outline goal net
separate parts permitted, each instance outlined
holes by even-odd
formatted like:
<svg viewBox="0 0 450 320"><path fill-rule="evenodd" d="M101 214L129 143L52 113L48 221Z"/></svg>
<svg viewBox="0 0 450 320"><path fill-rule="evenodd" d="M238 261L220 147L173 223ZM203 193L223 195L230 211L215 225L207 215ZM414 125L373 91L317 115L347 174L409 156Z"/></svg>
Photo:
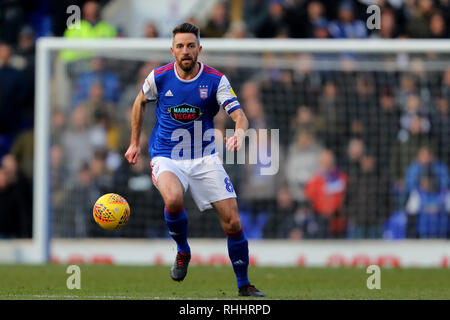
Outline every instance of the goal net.
<svg viewBox="0 0 450 320"><path fill-rule="evenodd" d="M449 233L448 167L450 163L450 45L446 41L369 40L365 41L265 40L209 40L203 40L203 50L199 59L227 76L249 120L250 128L256 132L257 139L248 138L245 148L247 157L243 164L232 161L223 163L237 193L242 223L249 239L337 239L447 238ZM169 238L163 217L163 202L151 179L148 151L148 139L155 121L154 104L147 104L142 133L142 154L136 166L130 166L124 157L130 138L130 113L133 101L150 71L173 60L170 50L170 39L145 40L127 39L84 41L47 38L38 42L37 70L34 234L45 257L51 238L78 239L107 237L122 238ZM103 230L92 219L92 205L101 194L117 192L127 199L131 208L131 217L126 227L114 232ZM187 191L185 207L189 217L189 236L195 238L214 238L223 236L218 218L211 210L200 213ZM215 118L215 127L226 135L226 130L235 128L232 121L222 109ZM247 160L262 147L271 162L264 162L259 155L253 164ZM261 174L260 169L269 165L278 168L274 174Z"/></svg>

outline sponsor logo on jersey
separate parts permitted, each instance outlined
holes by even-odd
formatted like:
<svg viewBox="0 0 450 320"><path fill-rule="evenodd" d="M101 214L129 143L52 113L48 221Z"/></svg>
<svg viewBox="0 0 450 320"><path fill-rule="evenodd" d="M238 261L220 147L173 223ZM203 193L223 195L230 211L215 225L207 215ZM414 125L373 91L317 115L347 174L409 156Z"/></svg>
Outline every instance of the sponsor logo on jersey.
<svg viewBox="0 0 450 320"><path fill-rule="evenodd" d="M194 106L188 104L184 104L176 106L167 109L170 114L172 119L179 122L184 124L189 123L196 120L202 115L201 110L199 107Z"/></svg>
<svg viewBox="0 0 450 320"><path fill-rule="evenodd" d="M166 98L167 97L173 97L173 94L170 89L165 93Z"/></svg>

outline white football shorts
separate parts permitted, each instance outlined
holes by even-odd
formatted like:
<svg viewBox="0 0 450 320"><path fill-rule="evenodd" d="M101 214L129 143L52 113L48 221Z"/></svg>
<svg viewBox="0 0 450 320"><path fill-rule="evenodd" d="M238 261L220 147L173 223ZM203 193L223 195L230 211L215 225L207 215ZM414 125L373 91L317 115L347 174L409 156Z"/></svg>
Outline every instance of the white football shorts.
<svg viewBox="0 0 450 320"><path fill-rule="evenodd" d="M192 197L201 212L212 207L212 203L229 198L237 198L234 189L229 177L224 168L220 159L217 154L213 154L201 158L180 160L175 160L165 157L155 157L151 160L150 165L152 169L152 179L155 186L158 187L157 182L159 175L165 171L169 171L176 175L183 186L185 193L190 187Z"/></svg>

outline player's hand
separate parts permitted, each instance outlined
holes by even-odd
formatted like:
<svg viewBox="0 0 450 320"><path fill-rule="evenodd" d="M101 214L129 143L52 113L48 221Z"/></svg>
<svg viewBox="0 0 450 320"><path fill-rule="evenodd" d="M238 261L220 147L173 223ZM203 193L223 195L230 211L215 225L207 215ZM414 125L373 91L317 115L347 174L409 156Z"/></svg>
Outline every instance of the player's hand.
<svg viewBox="0 0 450 320"><path fill-rule="evenodd" d="M236 134L229 138L224 138L224 142L226 143L226 149L230 151L237 151L241 149L243 141L244 138L242 134L234 133Z"/></svg>
<svg viewBox="0 0 450 320"><path fill-rule="evenodd" d="M140 154L140 146L136 145L130 145L128 149L125 154L126 159L127 159L130 164L136 164L137 162L137 160Z"/></svg>

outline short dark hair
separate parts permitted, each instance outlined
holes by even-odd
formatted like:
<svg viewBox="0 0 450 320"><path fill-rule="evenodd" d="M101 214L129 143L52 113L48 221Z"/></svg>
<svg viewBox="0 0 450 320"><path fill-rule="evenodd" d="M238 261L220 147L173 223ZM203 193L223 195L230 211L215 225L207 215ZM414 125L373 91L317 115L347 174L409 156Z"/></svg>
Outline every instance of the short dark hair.
<svg viewBox="0 0 450 320"><path fill-rule="evenodd" d="M190 33L194 34L197 38L199 41L200 39L200 29L196 26L193 24L186 22L176 26L173 30L173 37L178 33Z"/></svg>

